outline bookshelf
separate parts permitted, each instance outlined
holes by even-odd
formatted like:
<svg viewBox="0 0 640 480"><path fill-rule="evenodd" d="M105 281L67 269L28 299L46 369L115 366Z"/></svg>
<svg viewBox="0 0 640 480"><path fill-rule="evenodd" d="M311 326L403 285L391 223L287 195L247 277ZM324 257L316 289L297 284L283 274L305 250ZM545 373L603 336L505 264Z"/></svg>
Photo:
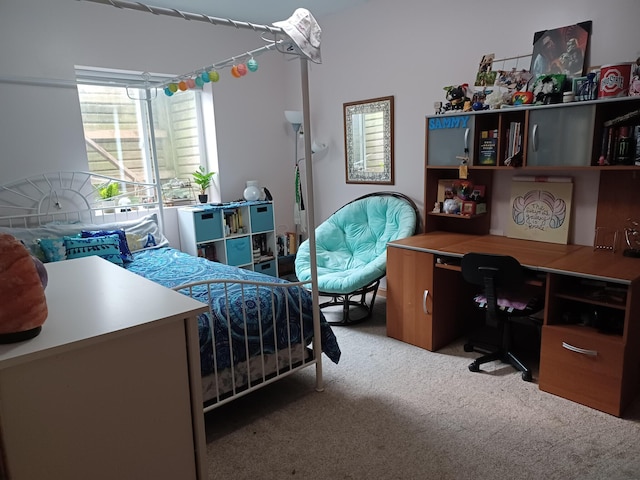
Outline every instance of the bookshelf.
<svg viewBox="0 0 640 480"><path fill-rule="evenodd" d="M272 202L264 201L241 202L219 205L200 205L182 208L178 210L181 250L187 253L214 261L263 273L276 277L279 275L275 256L277 252L273 206Z"/></svg>

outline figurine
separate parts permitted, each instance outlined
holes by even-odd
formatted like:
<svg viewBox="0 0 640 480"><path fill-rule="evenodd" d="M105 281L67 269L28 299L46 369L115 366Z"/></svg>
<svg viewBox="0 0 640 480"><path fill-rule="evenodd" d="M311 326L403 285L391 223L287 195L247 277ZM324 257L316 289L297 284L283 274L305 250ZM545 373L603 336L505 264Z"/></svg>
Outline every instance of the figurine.
<svg viewBox="0 0 640 480"><path fill-rule="evenodd" d="M443 88L446 92L446 99L450 102L445 105L445 110L463 110L465 103L471 101L467 96L467 90L468 84L464 84L457 86L448 86Z"/></svg>

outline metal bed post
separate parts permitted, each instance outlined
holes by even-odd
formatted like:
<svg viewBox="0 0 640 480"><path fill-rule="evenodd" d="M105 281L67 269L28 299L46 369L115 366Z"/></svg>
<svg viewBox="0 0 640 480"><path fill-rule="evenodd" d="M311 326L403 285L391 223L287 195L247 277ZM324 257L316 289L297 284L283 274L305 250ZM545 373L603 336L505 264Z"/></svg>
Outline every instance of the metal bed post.
<svg viewBox="0 0 640 480"><path fill-rule="evenodd" d="M303 121L308 134L304 135L304 144L306 168L307 197L308 205L307 211L308 233L308 238L310 250L310 263L312 286L312 299L314 322L314 329L313 348L316 359L316 391L324 391L322 368L322 358L320 320L319 295L317 280L316 243L315 232L314 201L312 156L310 111L309 102L308 59L300 56L301 72L302 98L303 102Z"/></svg>

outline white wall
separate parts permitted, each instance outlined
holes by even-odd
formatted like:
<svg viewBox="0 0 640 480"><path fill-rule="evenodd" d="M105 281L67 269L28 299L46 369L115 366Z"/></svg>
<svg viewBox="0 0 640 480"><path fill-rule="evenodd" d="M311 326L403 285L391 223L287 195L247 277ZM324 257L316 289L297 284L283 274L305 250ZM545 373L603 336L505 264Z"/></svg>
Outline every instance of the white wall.
<svg viewBox="0 0 640 480"><path fill-rule="evenodd" d="M263 46L259 33L141 12L74 0L0 0L0 79L27 78L74 82L74 65L82 65L173 74L184 74ZM292 205L294 197L293 156L293 139L288 136L289 125L284 118L286 58L280 53L270 52L256 57L260 69L239 79L232 78L229 68L221 71L221 79L213 88L217 125L222 200L227 201L241 199L246 180L258 180L274 194L276 222L292 228ZM55 87L0 82L0 184L44 171L88 169L77 91L73 88Z"/></svg>
<svg viewBox="0 0 640 480"><path fill-rule="evenodd" d="M589 20L594 21L588 63L595 65L635 60L640 54L640 1L567 0L561 3L544 0L527 8L502 0L479 5L476 1L437 2L418 0L371 0L362 6L318 20L323 30L322 65L309 64L312 113L309 135L328 143L329 149L314 159L315 223L319 223L344 203L364 193L389 187L345 184L342 103L387 95L395 95L395 189L410 195L423 209L424 115L433 113L433 101L444 101L444 85L472 82L479 60L485 53L495 53L498 58L531 53L534 32ZM74 80L74 64L177 74L185 73L261 46L259 35L252 32L73 0L0 0L0 77L12 76ZM301 108L299 61L288 61L279 54L270 53L258 57L259 71L234 80L227 69L214 89L223 201L240 198L247 179L259 179L275 195L277 224L292 229L293 169L293 134L283 115L283 110ZM0 83L0 183L45 170L87 168L79 108L74 90ZM583 232L575 236L592 238L597 174L586 173L577 179L575 204L587 204L575 216L587 219ZM509 189L494 189L494 212L502 204ZM498 177L498 185L508 185L509 172ZM499 218L492 228L500 230Z"/></svg>
<svg viewBox="0 0 640 480"><path fill-rule="evenodd" d="M563 2L545 0L525 6L502 0L479 3L473 0L460 0L456 2L439 2L419 0L371 0L363 6L321 20L323 64L311 69L312 126L316 135L329 142L330 149L322 160L314 163L317 172L314 187L316 202L316 221L325 218L341 205L362 194L391 187L368 185L346 185L345 180L342 103L390 95L395 95L395 189L409 195L423 209L423 182L425 115L434 113L433 102L445 100L443 86L468 82L471 86L482 54L493 53L499 58L531 54L534 32L593 20L589 65L634 61L640 54L640 2L633 0L606 2L599 0L567 0ZM573 214L581 219L574 237L592 243L598 177L596 172L577 175L574 205L581 205ZM500 175L493 191L493 211L498 213L508 199L510 171ZM499 232L505 227L498 216L491 228Z"/></svg>

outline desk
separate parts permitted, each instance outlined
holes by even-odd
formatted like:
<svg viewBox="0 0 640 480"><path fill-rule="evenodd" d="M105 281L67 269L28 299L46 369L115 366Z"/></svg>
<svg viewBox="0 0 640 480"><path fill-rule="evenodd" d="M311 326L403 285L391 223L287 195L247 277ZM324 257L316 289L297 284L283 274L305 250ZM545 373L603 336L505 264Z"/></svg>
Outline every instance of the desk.
<svg viewBox="0 0 640 480"><path fill-rule="evenodd" d="M438 350L463 334L463 319L472 315L473 303L460 300L466 298L472 299L474 287L463 281L459 271L459 259L469 251L512 255L525 267L536 272L545 286L546 297L540 359L539 386L543 390L618 416L636 393L640 378L640 259L624 257L619 253L595 251L589 246L556 244L489 235L473 235L442 232L432 232L388 243L387 253L387 335L432 351ZM592 312L598 310L615 328L615 333L603 333L602 329L566 322L566 312Z"/></svg>
<svg viewBox="0 0 640 480"><path fill-rule="evenodd" d="M0 478L25 479L193 479L206 477L206 450L200 379L197 315L207 309L206 305L130 272L96 256L46 264L49 280L45 291L49 313L39 336L27 341L0 346L0 403L1 445Z"/></svg>

